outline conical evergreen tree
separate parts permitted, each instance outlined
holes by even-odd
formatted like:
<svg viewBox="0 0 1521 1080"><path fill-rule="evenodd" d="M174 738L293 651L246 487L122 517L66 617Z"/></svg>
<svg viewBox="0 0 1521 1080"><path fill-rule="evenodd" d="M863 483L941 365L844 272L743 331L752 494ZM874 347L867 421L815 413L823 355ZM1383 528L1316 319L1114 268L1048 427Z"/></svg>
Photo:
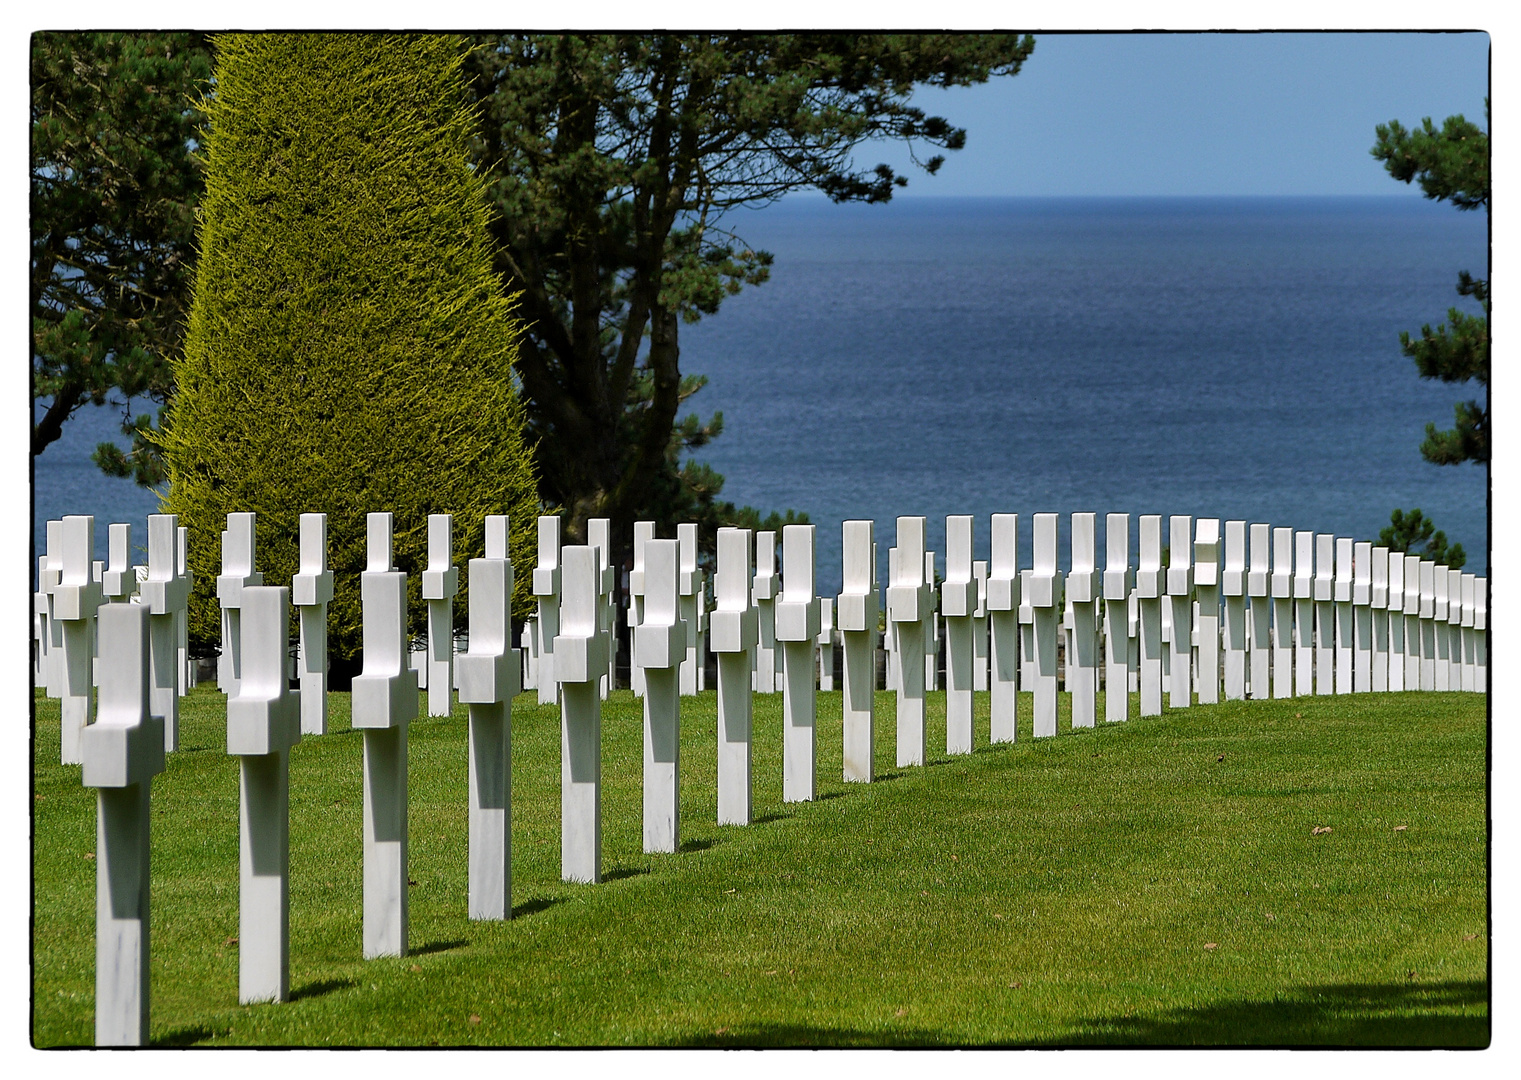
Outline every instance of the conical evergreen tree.
<svg viewBox="0 0 1521 1080"><path fill-rule="evenodd" d="M162 442L172 480L166 508L191 529L192 636L204 644L218 640L219 620L213 584L220 567L220 534L229 511L258 513L258 565L268 584L286 584L298 567L298 515L326 511L336 595L330 609L330 652L339 680L361 654L359 574L365 566L365 514L390 510L395 516L395 563L411 575L413 633L424 631L419 574L426 564L426 515L453 513L456 566L483 554L483 517L510 513L516 613L527 614L537 506L535 473L513 377L518 324L491 263L486 180L468 164L467 149L475 123L462 80L463 41L443 35L251 34L218 37L214 95L205 104L207 189L200 211L200 253L183 357L176 364L178 391ZM467 608L462 594L454 608L462 626Z"/></svg>

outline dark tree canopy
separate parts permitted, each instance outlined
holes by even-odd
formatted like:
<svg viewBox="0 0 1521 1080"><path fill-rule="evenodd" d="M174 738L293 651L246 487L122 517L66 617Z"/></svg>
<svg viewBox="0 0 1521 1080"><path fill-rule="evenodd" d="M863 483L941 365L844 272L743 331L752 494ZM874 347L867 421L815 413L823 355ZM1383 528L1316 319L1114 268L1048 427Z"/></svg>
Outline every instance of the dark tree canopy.
<svg viewBox="0 0 1521 1080"><path fill-rule="evenodd" d="M1377 141L1371 152L1395 179L1406 183L1417 182L1428 199L1449 201L1460 210L1490 209L1490 151L1488 134L1460 115L1448 117L1438 130L1427 117L1417 130L1407 130L1397 121L1376 127ZM1464 271L1459 274L1458 294L1473 298L1483 312L1477 316L1451 307L1444 325L1423 325L1418 339L1403 331L1400 337L1403 353L1414 361L1422 377L1453 383L1476 381L1487 390L1489 372L1488 283ZM1442 432L1428 422L1421 452L1426 460L1436 464L1488 463L1491 452L1487 401L1471 400L1455 403L1455 427Z"/></svg>
<svg viewBox="0 0 1521 1080"><path fill-rule="evenodd" d="M1461 544L1448 545L1445 533L1435 529L1432 520L1425 517L1418 507L1407 512L1395 508L1391 515L1391 524L1379 533L1378 544L1408 555L1417 555L1453 569L1461 568L1466 562L1466 555Z"/></svg>
<svg viewBox="0 0 1521 1080"><path fill-rule="evenodd" d="M908 181L887 165L863 166L854 157L870 139L898 140L912 147L916 164L932 175L966 133L909 102L916 86L965 86L1016 73L1035 47L1032 37L1015 35L617 34L486 36L471 64L483 121L478 159L492 173L498 268L520 294L525 330L518 367L540 456L541 495L567 511L571 536L580 536L588 517L609 516L620 541L641 515L664 521L744 513L717 501L718 474L679 465L682 453L719 434L723 417L676 419L683 402L703 384L679 370L679 325L715 312L725 297L766 280L772 260L723 226L726 210L768 203L791 191L815 188L837 201L885 202Z"/></svg>
<svg viewBox="0 0 1521 1080"><path fill-rule="evenodd" d="M50 398L45 414L32 428L32 454L39 454L58 437L66 420L87 403L105 404L115 391L125 407L135 396L163 403L173 391L170 361L180 345L188 303L196 208L203 185L190 148L200 116L195 105L211 73L210 48L199 33L34 33L31 42L31 242L30 301L32 318L34 398ZM151 484L163 479L158 458L139 447L129 458L113 444L103 444L95 458L107 471ZM151 422L147 415L126 426Z"/></svg>

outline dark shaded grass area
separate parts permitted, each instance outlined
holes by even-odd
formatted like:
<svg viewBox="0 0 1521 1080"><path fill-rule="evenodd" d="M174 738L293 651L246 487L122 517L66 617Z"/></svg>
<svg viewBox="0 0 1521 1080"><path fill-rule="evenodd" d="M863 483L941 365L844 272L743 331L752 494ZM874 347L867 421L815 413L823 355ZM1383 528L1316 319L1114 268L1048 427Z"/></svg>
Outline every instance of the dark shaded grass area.
<svg viewBox="0 0 1521 1080"><path fill-rule="evenodd" d="M291 1002L246 1008L237 1004L237 766L225 753L224 699L204 686L184 701L184 746L153 785L153 1041L158 1045L647 1045L678 1046L1487 1045L1485 697L1458 693L1367 695L1221 704L1072 732L1064 709L1057 739L1033 741L1025 695L1017 745L987 746L987 695L978 695L978 751L955 759L944 753L944 694L931 694L927 766L896 768L892 695L877 697L877 783L842 782L838 693L819 695L817 802L781 803L781 696L756 697L753 825L716 826L714 695L682 699L682 851L654 857L641 852L641 703L621 691L603 709L603 883L590 887L559 882L559 711L520 695L514 706L514 919L500 924L466 918L466 708L412 725L410 741L410 955L398 960L361 961L360 735L348 729L347 695L333 695L331 734L304 740L291 754ZM36 699L33 1034L37 1046L88 1045L93 1032L94 802L75 767L58 766L58 704Z"/></svg>

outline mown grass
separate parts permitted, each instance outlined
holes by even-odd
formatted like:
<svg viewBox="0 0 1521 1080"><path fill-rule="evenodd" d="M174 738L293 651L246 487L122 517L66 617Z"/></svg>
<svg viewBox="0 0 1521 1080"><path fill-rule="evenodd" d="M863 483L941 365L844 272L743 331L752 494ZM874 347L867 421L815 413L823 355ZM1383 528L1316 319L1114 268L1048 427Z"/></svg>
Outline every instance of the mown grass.
<svg viewBox="0 0 1521 1080"><path fill-rule="evenodd" d="M466 919L466 708L410 728L411 955L399 960L361 961L361 737L349 729L347 695L333 695L333 733L304 740L291 754L291 1002L249 1007L237 1005L237 766L226 754L223 697L204 686L183 702L183 747L153 784L152 1039L156 1045L796 1045L1488 1045L1485 697L1458 693L1387 694L1219 704L1072 733L1064 708L1057 738L1033 741L1026 695L1017 745L988 747L986 694L978 694L978 752L953 759L944 753L944 694L931 694L927 767L895 769L892 695L877 696L877 783L842 783L839 693L819 695L819 801L781 803L781 695L755 698L754 825L716 826L714 694L682 699L682 851L654 857L640 852L641 703L622 691L603 707L604 883L590 887L559 882L559 712L520 695L513 712L513 920L498 924ZM88 1045L93 1038L94 796L59 759L58 703L36 698L32 1030L36 1046Z"/></svg>

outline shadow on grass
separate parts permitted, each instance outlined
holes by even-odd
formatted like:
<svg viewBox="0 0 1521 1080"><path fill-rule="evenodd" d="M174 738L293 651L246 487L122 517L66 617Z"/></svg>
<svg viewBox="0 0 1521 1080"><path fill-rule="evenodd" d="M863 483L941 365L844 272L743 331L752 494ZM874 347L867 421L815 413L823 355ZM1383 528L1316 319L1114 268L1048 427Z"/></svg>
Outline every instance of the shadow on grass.
<svg viewBox="0 0 1521 1080"><path fill-rule="evenodd" d="M758 816L752 818L751 825L757 825L764 824L786 819L791 817L791 814L774 812L767 814Z"/></svg>
<svg viewBox="0 0 1521 1080"><path fill-rule="evenodd" d="M1485 1048L1492 1038L1486 981L1450 981L1428 983L1334 984L1297 988L1268 999L1226 1000L1198 1008L1177 1009L1154 1016L1120 1016L1085 1018L1073 1031L1034 1041L1034 1045L1057 1046L1089 1045L1268 1046L1447 1047ZM1460 1015L1460 1010L1482 1008L1484 1016Z"/></svg>
<svg viewBox="0 0 1521 1080"><path fill-rule="evenodd" d="M512 910L512 918L516 919L541 912L565 901L566 897L541 897L514 906Z"/></svg>
<svg viewBox="0 0 1521 1080"><path fill-rule="evenodd" d="M647 867L626 867L613 869L601 875L603 882L612 881L650 874L651 870Z"/></svg>
<svg viewBox="0 0 1521 1080"><path fill-rule="evenodd" d="M407 949L407 954L411 956L427 955L451 950L468 944L467 939L454 939L450 940L430 942L416 947Z"/></svg>
<svg viewBox="0 0 1521 1080"><path fill-rule="evenodd" d="M203 1025L192 1025L174 1029L157 1038L152 1039L149 1044L153 1047L181 1047L194 1045L212 1038L215 1033L209 1028Z"/></svg>
<svg viewBox="0 0 1521 1080"><path fill-rule="evenodd" d="M357 985L356 980L348 978L335 978L312 981L291 991L288 1000L293 1002L299 1000L324 996L337 990L351 988Z"/></svg>
<svg viewBox="0 0 1521 1080"><path fill-rule="evenodd" d="M686 852L703 851L711 848L719 841L712 839L689 839L679 844L679 851Z"/></svg>
<svg viewBox="0 0 1521 1080"><path fill-rule="evenodd" d="M919 1029L902 1029L870 1031L850 1028L781 1023L745 1023L727 1027L721 1027L710 1033L690 1035L669 1045L700 1048L821 1047L918 1047L950 1045L941 1034Z"/></svg>

